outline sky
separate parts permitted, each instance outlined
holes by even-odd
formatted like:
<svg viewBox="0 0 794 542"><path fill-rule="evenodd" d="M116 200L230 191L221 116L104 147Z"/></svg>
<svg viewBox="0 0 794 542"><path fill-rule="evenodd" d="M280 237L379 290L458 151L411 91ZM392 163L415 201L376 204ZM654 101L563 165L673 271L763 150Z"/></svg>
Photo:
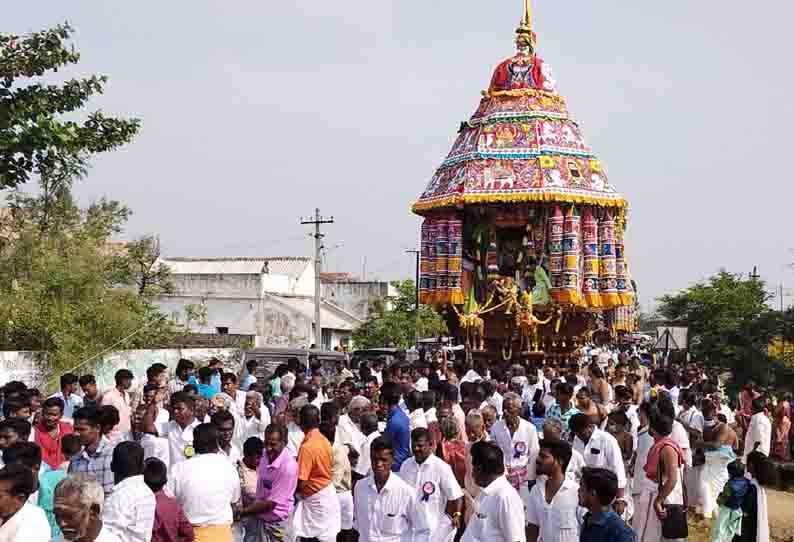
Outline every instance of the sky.
<svg viewBox="0 0 794 542"><path fill-rule="evenodd" d="M410 278L415 260L404 252L417 246L420 220L408 211L450 148L460 122L472 114L496 64L513 53L513 33L522 12L522 0L427 0L263 1L73 2L28 0L3 13L0 32L21 34L67 21L77 29L73 41L82 55L81 63L59 74L65 78L100 73L110 77L104 93L92 101L91 108L142 119L142 133L124 149L94 158L90 174L75 189L81 202L106 197L123 201L134 210L125 236L159 235L166 256L312 256L313 241L298 220L318 208L336 222L326 227L327 269L382 279ZM645 307L663 294L684 288L722 269L747 274L756 266L772 290L784 283L785 305L794 303L793 243L788 237L794 189L788 164L794 113L794 79L787 42L794 3L769 0L746 3L717 1L533 0L539 53L554 69L559 90L615 186L631 203L626 252Z"/></svg>

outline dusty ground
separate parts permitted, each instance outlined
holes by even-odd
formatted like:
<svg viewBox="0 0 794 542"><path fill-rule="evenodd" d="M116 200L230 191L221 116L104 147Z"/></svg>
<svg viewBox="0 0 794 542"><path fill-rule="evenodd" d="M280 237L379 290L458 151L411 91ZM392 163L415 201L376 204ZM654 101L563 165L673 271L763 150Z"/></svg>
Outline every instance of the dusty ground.
<svg viewBox="0 0 794 542"><path fill-rule="evenodd" d="M790 493L771 490L767 490L769 522L770 522L770 533L771 539L775 542L794 542L794 494ZM690 525L690 535L689 540L693 542L705 542L710 540L709 524L705 522L701 522Z"/></svg>

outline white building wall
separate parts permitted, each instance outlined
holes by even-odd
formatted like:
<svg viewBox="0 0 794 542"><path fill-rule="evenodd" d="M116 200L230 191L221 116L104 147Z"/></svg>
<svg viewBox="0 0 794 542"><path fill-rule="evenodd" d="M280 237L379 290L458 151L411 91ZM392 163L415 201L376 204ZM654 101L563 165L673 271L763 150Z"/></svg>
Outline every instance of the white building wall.
<svg viewBox="0 0 794 542"><path fill-rule="evenodd" d="M303 296L314 296L315 280L314 264L312 261L305 269L298 279L295 285L293 294Z"/></svg>
<svg viewBox="0 0 794 542"><path fill-rule="evenodd" d="M259 298L238 299L226 298L211 298L176 296L169 296L158 299L157 303L163 313L171 315L178 314L182 322L185 305L205 305L207 310L207 323L203 326L199 326L194 323L191 327L191 331L195 333L216 333L218 327L228 327L228 334L256 335L259 309Z"/></svg>
<svg viewBox="0 0 794 542"><path fill-rule="evenodd" d="M378 297L396 296L396 289L387 282L374 282L341 281L337 282L323 282L323 299L332 303L360 319L365 320L369 313L369 305L371 300Z"/></svg>
<svg viewBox="0 0 794 542"><path fill-rule="evenodd" d="M178 294L184 296L226 297L239 298L259 298L261 293L261 284L260 275L248 274L177 274L171 276Z"/></svg>

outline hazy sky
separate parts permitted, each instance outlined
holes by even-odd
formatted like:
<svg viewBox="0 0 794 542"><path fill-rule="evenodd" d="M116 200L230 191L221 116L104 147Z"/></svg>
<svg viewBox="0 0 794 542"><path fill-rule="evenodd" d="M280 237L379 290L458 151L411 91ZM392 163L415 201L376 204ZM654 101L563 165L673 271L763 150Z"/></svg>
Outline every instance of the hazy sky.
<svg viewBox="0 0 794 542"><path fill-rule="evenodd" d="M520 16L521 0L366 0L278 2L174 0L156 2L28 1L4 11L0 31L25 33L68 20L74 27L82 61L68 76L97 72L110 76L106 94L92 104L110 113L142 118L141 136L123 150L100 157L77 193L85 201L104 196L122 200L135 211L127 235L159 234L167 256L249 256L310 255L313 246L298 218L317 207L338 221L327 229L329 247L344 243L328 255L330 270L360 273L364 255L370 277L393 278L413 276L413 259L403 251L417 245L419 222L408 210L450 148L459 122L471 116L496 64L513 52L513 33ZM764 0L748 3L701 0L636 1L624 0L534 0L540 54L554 69L559 89L615 185L631 202L627 254L644 303L668 291L687 286L723 267L746 274L756 264L771 288L782 282L794 289L789 238L794 191L789 170L794 113L789 39L794 3Z"/></svg>

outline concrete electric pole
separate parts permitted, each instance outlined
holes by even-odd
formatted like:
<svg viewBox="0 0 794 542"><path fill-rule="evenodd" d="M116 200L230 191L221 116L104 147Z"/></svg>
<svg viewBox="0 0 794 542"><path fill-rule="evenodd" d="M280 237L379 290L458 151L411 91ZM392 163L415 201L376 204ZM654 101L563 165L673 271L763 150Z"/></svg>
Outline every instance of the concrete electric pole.
<svg viewBox="0 0 794 542"><path fill-rule="evenodd" d="M314 235L315 241L315 297L314 301L315 305L315 323L314 330L315 334L314 341L316 348L323 349L322 332L320 308L321 308L321 281L322 259L322 240L324 236L321 232L321 225L326 224L333 224L334 220L333 216L327 218L320 216L320 209L316 208L314 217L305 218L301 218L301 224L306 225L315 225L315 231Z"/></svg>

